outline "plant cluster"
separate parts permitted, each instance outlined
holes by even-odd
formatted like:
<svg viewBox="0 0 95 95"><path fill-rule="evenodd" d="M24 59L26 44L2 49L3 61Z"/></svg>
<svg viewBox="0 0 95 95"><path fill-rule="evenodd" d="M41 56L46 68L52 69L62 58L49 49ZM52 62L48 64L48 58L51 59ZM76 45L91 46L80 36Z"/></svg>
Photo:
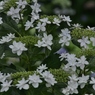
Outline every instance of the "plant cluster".
<svg viewBox="0 0 95 95"><path fill-rule="evenodd" d="M72 21L69 16L61 15L55 15L51 16L43 15L39 14L41 13L40 4L35 0L29 1L31 0L7 0L3 1L0 1L0 72L0 95L55 95L94 95L95 93L95 67L94 63L95 53L95 28L87 26L86 30L79 24L72 24ZM67 23L67 27L64 28L63 23Z"/></svg>

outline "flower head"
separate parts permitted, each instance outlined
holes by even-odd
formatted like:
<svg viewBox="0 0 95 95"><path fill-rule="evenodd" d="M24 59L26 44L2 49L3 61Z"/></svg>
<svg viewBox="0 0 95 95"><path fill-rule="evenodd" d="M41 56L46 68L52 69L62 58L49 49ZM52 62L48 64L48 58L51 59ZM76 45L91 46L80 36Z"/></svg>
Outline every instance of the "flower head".
<svg viewBox="0 0 95 95"><path fill-rule="evenodd" d="M22 54L22 51L26 51L27 49L26 47L25 49L25 44L24 44L20 42L13 41L13 45L10 45L9 48L11 48L13 53L15 54L16 52L18 56Z"/></svg>

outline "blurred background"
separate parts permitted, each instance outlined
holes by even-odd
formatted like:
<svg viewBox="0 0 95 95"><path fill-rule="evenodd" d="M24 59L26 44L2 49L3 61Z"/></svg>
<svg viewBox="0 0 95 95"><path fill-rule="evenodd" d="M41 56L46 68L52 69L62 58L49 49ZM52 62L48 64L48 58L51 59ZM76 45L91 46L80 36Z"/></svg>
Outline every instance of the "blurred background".
<svg viewBox="0 0 95 95"><path fill-rule="evenodd" d="M84 27L88 26L93 27L95 26L95 0L38 0L39 2L42 6L41 8L42 8L44 14L49 15L57 14L68 15L70 16L73 22L71 23L75 24L73 23L78 23L84 26Z"/></svg>

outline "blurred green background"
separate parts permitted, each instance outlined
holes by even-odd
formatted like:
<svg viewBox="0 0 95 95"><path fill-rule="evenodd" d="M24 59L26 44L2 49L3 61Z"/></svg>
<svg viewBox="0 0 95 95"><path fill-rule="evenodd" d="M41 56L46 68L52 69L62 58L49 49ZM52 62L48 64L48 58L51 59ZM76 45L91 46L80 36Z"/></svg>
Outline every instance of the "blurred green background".
<svg viewBox="0 0 95 95"><path fill-rule="evenodd" d="M71 23L79 23L85 27L88 26L94 27L95 25L95 0L38 0L39 2L42 6L43 13L48 15L59 14L66 15L70 15L72 20L74 21Z"/></svg>

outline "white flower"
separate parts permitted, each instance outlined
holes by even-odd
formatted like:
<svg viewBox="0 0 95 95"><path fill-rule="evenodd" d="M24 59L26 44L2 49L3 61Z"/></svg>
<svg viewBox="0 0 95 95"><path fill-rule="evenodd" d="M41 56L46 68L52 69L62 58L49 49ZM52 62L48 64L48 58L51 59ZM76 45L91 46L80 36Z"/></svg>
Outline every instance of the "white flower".
<svg viewBox="0 0 95 95"><path fill-rule="evenodd" d="M69 32L68 28L64 28L66 29L61 29L62 34L61 32L59 35L59 37L64 37L65 36L69 38L71 38L70 34L70 30Z"/></svg>
<svg viewBox="0 0 95 95"><path fill-rule="evenodd" d="M21 91L21 89L25 89L25 90L29 89L29 85L27 84L28 80L25 80L23 77L22 80L18 81L18 84L16 84L17 88L19 88Z"/></svg>
<svg viewBox="0 0 95 95"><path fill-rule="evenodd" d="M43 64L37 68L37 71L41 73L42 72L48 68L47 66L46 68L46 63L44 66Z"/></svg>
<svg viewBox="0 0 95 95"><path fill-rule="evenodd" d="M84 94L87 95L94 95L92 94Z"/></svg>
<svg viewBox="0 0 95 95"><path fill-rule="evenodd" d="M51 47L49 47L53 44L52 39L53 41L53 37L50 33L50 35L48 35L45 33L42 35L45 37L43 37L41 42L39 39L37 44L35 44L35 46L42 47L47 47L50 51L51 49Z"/></svg>
<svg viewBox="0 0 95 95"><path fill-rule="evenodd" d="M13 7L11 7L9 11L8 10L7 15L12 17L13 19L17 18L15 19L20 19L20 14L19 16L20 8L16 8L16 9Z"/></svg>
<svg viewBox="0 0 95 95"><path fill-rule="evenodd" d="M2 87L0 91L0 92L4 92L5 90L5 92L9 90L9 87L11 87L12 80L8 82L9 81L6 81L2 82L1 87Z"/></svg>
<svg viewBox="0 0 95 95"><path fill-rule="evenodd" d="M40 5L38 3L34 3L34 5L29 6L32 8L32 12L39 13L37 12L41 12Z"/></svg>
<svg viewBox="0 0 95 95"><path fill-rule="evenodd" d="M92 41L92 45L95 46L95 38L93 37L91 37L90 40Z"/></svg>
<svg viewBox="0 0 95 95"><path fill-rule="evenodd" d="M26 0L20 0L17 2L16 3L18 6L19 7L23 8L21 9L25 8L25 7L27 4Z"/></svg>
<svg viewBox="0 0 95 95"><path fill-rule="evenodd" d="M65 36L63 37L61 37L59 41L59 42L63 48L64 45L69 46L71 38L72 37L69 38Z"/></svg>
<svg viewBox="0 0 95 95"><path fill-rule="evenodd" d="M53 75L48 71L46 71L42 73L42 76L47 83L46 82L46 87L50 87L50 86L55 84L56 83L58 82L56 81L55 80L55 79Z"/></svg>
<svg viewBox="0 0 95 95"><path fill-rule="evenodd" d="M95 27L93 27L87 26L88 31L89 30L93 30L94 32L95 28Z"/></svg>
<svg viewBox="0 0 95 95"><path fill-rule="evenodd" d="M82 76L83 77L79 77L79 81L78 82L80 86L80 88L84 88L84 87L88 81L89 77L89 75L85 76L84 75L83 73Z"/></svg>
<svg viewBox="0 0 95 95"><path fill-rule="evenodd" d="M34 45L38 47L40 47L38 48L42 47L43 42L39 40L38 40L37 44Z"/></svg>
<svg viewBox="0 0 95 95"><path fill-rule="evenodd" d="M16 52L18 56L22 54L22 51L26 51L27 49L26 47L25 49L25 44L24 44L20 42L13 41L13 45L10 45L9 48L11 48L13 53L15 54Z"/></svg>
<svg viewBox="0 0 95 95"><path fill-rule="evenodd" d="M59 60L61 61L67 57L67 53L63 53L58 57L62 59Z"/></svg>
<svg viewBox="0 0 95 95"><path fill-rule="evenodd" d="M82 26L78 23L76 24L71 25L74 26L71 28L77 28L81 29Z"/></svg>
<svg viewBox="0 0 95 95"><path fill-rule="evenodd" d="M86 65L90 64L88 62L88 60L87 62L85 56L81 56L80 59L78 59L77 67L79 67L83 70L85 66Z"/></svg>
<svg viewBox="0 0 95 95"><path fill-rule="evenodd" d="M29 78L29 84L32 84L33 87L36 88L40 85L38 84L43 82L42 81L39 76L39 75L38 75L35 74L31 76L30 74L28 80Z"/></svg>
<svg viewBox="0 0 95 95"><path fill-rule="evenodd" d="M95 91L95 78L93 77L91 77L90 84L93 84L93 88Z"/></svg>
<svg viewBox="0 0 95 95"><path fill-rule="evenodd" d="M88 37L84 37L83 35L82 39L79 39L78 42L80 43L81 47L88 48L87 44L90 44L90 40L89 42Z"/></svg>
<svg viewBox="0 0 95 95"><path fill-rule="evenodd" d="M0 10L2 10L3 9L4 1L0 1Z"/></svg>
<svg viewBox="0 0 95 95"><path fill-rule="evenodd" d="M39 14L32 12L31 15L32 15L31 19L35 20L39 19Z"/></svg>
<svg viewBox="0 0 95 95"><path fill-rule="evenodd" d="M43 35L44 37L42 39L42 43L43 41L42 47L47 47L50 51L51 49L51 47L49 47L53 44L52 39L53 41L53 37L50 33L48 36L45 32Z"/></svg>
<svg viewBox="0 0 95 95"><path fill-rule="evenodd" d="M63 94L66 95L70 95L70 91L69 93L70 89L68 87L67 88L63 88L62 91Z"/></svg>
<svg viewBox="0 0 95 95"><path fill-rule="evenodd" d="M54 18L53 24L55 24L59 26L60 26L60 22L62 21L58 20L60 19Z"/></svg>
<svg viewBox="0 0 95 95"><path fill-rule="evenodd" d="M72 21L69 16L65 16L64 14L63 19L64 22L65 20L70 27L70 22Z"/></svg>
<svg viewBox="0 0 95 95"><path fill-rule="evenodd" d="M12 33L8 34L7 34L9 39L11 39L15 38L15 34L10 34Z"/></svg>
<svg viewBox="0 0 95 95"><path fill-rule="evenodd" d="M2 18L1 16L0 18L0 24L2 24L3 23Z"/></svg>
<svg viewBox="0 0 95 95"><path fill-rule="evenodd" d="M52 23L47 19L49 18L47 18L40 19L41 22L47 24L45 23L50 24Z"/></svg>
<svg viewBox="0 0 95 95"><path fill-rule="evenodd" d="M42 23L40 22L39 21L36 27L37 30L38 28L38 32L42 31L46 31L46 26L45 28L46 24L44 23L40 24Z"/></svg>
<svg viewBox="0 0 95 95"><path fill-rule="evenodd" d="M32 21L27 21L25 25L23 26L25 26L25 30L27 30L31 27L33 27L33 24L34 20L30 20Z"/></svg>
<svg viewBox="0 0 95 95"><path fill-rule="evenodd" d="M12 40L8 38L10 37L6 36L3 36L1 40L0 38L0 44L5 44L3 43L9 42Z"/></svg>

